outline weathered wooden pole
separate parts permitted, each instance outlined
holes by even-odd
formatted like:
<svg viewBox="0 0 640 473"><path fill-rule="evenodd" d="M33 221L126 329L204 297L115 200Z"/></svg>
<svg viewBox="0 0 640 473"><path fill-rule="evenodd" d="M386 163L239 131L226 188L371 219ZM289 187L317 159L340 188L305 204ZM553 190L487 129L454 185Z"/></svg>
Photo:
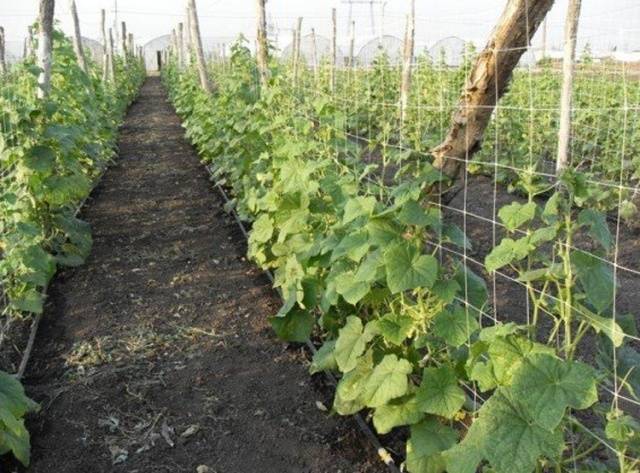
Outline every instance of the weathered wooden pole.
<svg viewBox="0 0 640 473"><path fill-rule="evenodd" d="M194 46L201 87L207 93L213 93L214 88L207 74L207 71L205 59L197 12L196 1L194 0L188 0L188 3L191 16L191 41Z"/></svg>
<svg viewBox="0 0 640 473"><path fill-rule="evenodd" d="M102 65L102 79L105 83L108 79L108 43L106 31L106 13L105 9L101 9L101 20L100 24L102 43L103 52Z"/></svg>
<svg viewBox="0 0 640 473"><path fill-rule="evenodd" d="M177 32L176 31L177 47L178 65L180 69L184 69L184 26L182 22L179 22Z"/></svg>
<svg viewBox="0 0 640 473"><path fill-rule="evenodd" d="M302 26L303 18L298 16L296 30L294 50L293 65L293 76L294 84L297 83L299 73L300 64L301 46Z"/></svg>
<svg viewBox="0 0 640 473"><path fill-rule="evenodd" d="M431 151L434 158L433 165L447 176L453 178L457 177L462 164L474 154L480 147L483 136L497 103L507 90L513 72L521 57L528 48L531 39L554 4L554 0L509 0L485 48L479 55L466 81L458 107L452 118L452 122L446 138L439 146Z"/></svg>
<svg viewBox="0 0 640 473"><path fill-rule="evenodd" d="M315 29L313 27L311 30L311 47L312 51L311 51L313 71L314 73L314 77L317 82L318 78L318 60L317 45Z"/></svg>
<svg viewBox="0 0 640 473"><path fill-rule="evenodd" d="M122 55L125 59L125 63L127 58L128 53L127 48L127 33L126 22L122 20L121 25L121 41Z"/></svg>
<svg viewBox="0 0 640 473"><path fill-rule="evenodd" d="M5 35L4 28L0 26L0 74L4 75L7 71L7 66L5 56Z"/></svg>
<svg viewBox="0 0 640 473"><path fill-rule="evenodd" d="M563 81L561 94L560 113L560 121L558 145L558 152L556 166L556 174L559 175L567 168L570 158L571 132L572 105L573 91L574 67L576 52L577 34L582 0L569 0L568 10L565 25L565 39L563 63Z"/></svg>
<svg viewBox="0 0 640 473"><path fill-rule="evenodd" d="M332 32L331 51L330 88L332 92L335 92L336 86L336 75L337 53L337 9L333 7L332 12Z"/></svg>
<svg viewBox="0 0 640 473"><path fill-rule="evenodd" d="M35 36L34 29L31 25L28 28L27 45L25 58L33 56L35 51L34 50L34 40Z"/></svg>
<svg viewBox="0 0 640 473"><path fill-rule="evenodd" d="M186 11L186 23L185 36L183 42L185 47L185 51L184 56L186 65L191 65L192 53L191 28L191 16L189 6L187 6Z"/></svg>
<svg viewBox="0 0 640 473"><path fill-rule="evenodd" d="M133 33L128 33L127 38L127 44L128 42L127 49L128 53L133 59L135 56L134 36Z"/></svg>
<svg viewBox="0 0 640 473"><path fill-rule="evenodd" d="M78 64L81 70L86 74L88 73L88 68L83 46L80 28L80 24L76 5L75 0L70 0L69 4L70 6L70 12L72 17L74 28L73 45Z"/></svg>
<svg viewBox="0 0 640 473"><path fill-rule="evenodd" d="M267 36L266 21L265 0L256 0L257 12L257 42L256 57L261 86L265 88L268 86L269 75L268 64L268 51Z"/></svg>
<svg viewBox="0 0 640 473"><path fill-rule="evenodd" d="M113 32L113 28L109 28L109 43L108 66L108 80L113 83L115 80L115 44Z"/></svg>
<svg viewBox="0 0 640 473"><path fill-rule="evenodd" d="M355 25L356 25L355 21L352 21L351 26L350 38L348 66L352 69L355 65Z"/></svg>
<svg viewBox="0 0 640 473"><path fill-rule="evenodd" d="M171 55L175 57L177 60L177 43L178 45L177 37L176 28L172 29L171 38L170 51Z"/></svg>
<svg viewBox="0 0 640 473"><path fill-rule="evenodd" d="M51 84L52 50L53 23L55 4L54 0L40 0L39 6L38 25L39 25L38 34L37 64L40 68L41 72L38 78L38 87L37 96L41 99L46 99L49 95Z"/></svg>
<svg viewBox="0 0 640 473"><path fill-rule="evenodd" d="M407 24L405 38L403 64L401 88L401 122L404 127L407 117L412 78L412 71L415 43L415 0L411 0L411 11L407 18Z"/></svg>
<svg viewBox="0 0 640 473"><path fill-rule="evenodd" d="M292 30L291 54L290 61L292 69L293 72L293 69L295 60L297 43L297 30L295 26L294 26Z"/></svg>

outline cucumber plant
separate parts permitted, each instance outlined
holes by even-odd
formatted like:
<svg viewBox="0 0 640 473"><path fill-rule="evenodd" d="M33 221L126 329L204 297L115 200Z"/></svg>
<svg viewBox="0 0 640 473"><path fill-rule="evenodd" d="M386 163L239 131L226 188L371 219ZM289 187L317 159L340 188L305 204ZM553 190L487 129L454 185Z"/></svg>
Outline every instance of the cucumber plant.
<svg viewBox="0 0 640 473"><path fill-rule="evenodd" d="M439 208L425 201L424 191L440 181L441 174L409 152L397 157L394 186L370 176L379 170L379 163L364 163L363 156L372 150L348 136L360 117L350 117L336 96L305 94L306 87L291 87L288 67L274 64L269 88L260 90L255 63L242 40L233 47L230 66L213 70L219 88L212 97L200 92L194 70L179 71L174 62L164 70L164 80L190 137L206 163L214 168L217 181L232 191L234 208L243 219L252 222L248 254L262 268L272 270L284 303L270 319L275 332L286 341L300 342L317 335L323 342L309 367L312 373L329 369L340 374L332 411L346 416L366 409L379 434L401 426L408 429L405 466L410 473L439 472L472 473L480 469L501 473L542 471L607 470L629 471L637 437L632 417L611 408L601 424L624 453L612 458L588 435L577 411L601 412L600 389L610 378L605 363L595 367L579 359L580 344L591 331L602 335L603 349L620 350L627 334L610 316L610 282L592 276L590 270L605 272L598 259L572 250L576 234L587 231L608 251L612 241L600 212L586 209L573 219L575 201L586 198L584 175L566 175L566 191L558 192L542 207L532 193L527 203L508 206L499 213L509 234L486 259L489 272L510 267L527 286L537 305L536 321L526 325L505 322L483 327L489 305L485 281L459 260L444 255L425 243L431 241L469 249L470 243L458 227L444 223ZM395 141L382 121L368 128L379 147ZM549 312L555 325L548 341L543 339L538 318ZM301 81L310 80L309 71L301 71ZM339 71L356 77L363 72Z"/></svg>
<svg viewBox="0 0 640 473"><path fill-rule="evenodd" d="M55 31L53 38L52 91L45 102L36 99L37 79L40 71L31 58L13 67L10 80L0 84L0 290L8 303L2 307L2 317L24 317L42 313L46 287L59 266L77 266L83 262L91 248L91 234L89 225L76 217L76 210L114 154L117 129L126 108L135 96L144 76L141 63L117 61L115 83L107 85L102 82L100 68L93 64L88 75L78 67L71 43L60 31ZM29 436L24 426L23 415L35 411L36 405L26 397L18 381L7 374L0 372L0 455L10 451L26 466L29 461Z"/></svg>

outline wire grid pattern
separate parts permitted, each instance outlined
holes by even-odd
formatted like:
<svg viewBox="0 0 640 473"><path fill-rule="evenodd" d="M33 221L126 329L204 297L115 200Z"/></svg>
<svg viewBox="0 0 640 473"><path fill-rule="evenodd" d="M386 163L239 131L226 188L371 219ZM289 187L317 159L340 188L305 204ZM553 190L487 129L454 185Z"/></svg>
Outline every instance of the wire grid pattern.
<svg viewBox="0 0 640 473"><path fill-rule="evenodd" d="M531 48L528 59L522 60L508 92L496 106L481 149L475 156L460 160L463 168L457 196L451 200L442 194L433 204L440 208L446 221L457 222L472 245L458 248L446 241L442 236L424 243L438 253L441 260L455 258L486 280L491 301L484 307L474 307L469 301L468 286L458 301L466 308L480 313L482 326L511 321L532 324L533 308L552 319L558 316L549 307L535 303L537 297L559 304L564 302L555 294L520 280L515 271L507 267L489 273L485 271L484 257L507 235L499 215L500 207L515 201L527 202L518 183L524 177L551 191L558 187L555 168L560 109L561 64L551 59L531 60L538 54ZM586 184L608 195L603 206L614 242L611 252L602 253L586 238L559 243L573 251L579 251L604 264L613 276L610 322L615 325L623 314L631 314L636 324L638 318L634 311L640 301L640 262L637 257L637 228L633 227L637 214L640 173L640 69L614 60L597 61L583 55L577 64L572 109L571 153L570 168L584 173ZM380 55L368 65L354 69L338 68L339 86L332 92L328 84L330 65L325 64L320 72L306 71L294 86L301 101L296 113L302 118L314 120L305 110L304 103L319 98L329 100L347 117L339 131L361 146L362 157L379 166L377 174L362 179L382 190L386 198L391 186L399 184L393 175L393 165L380 157L390 150L426 161L431 159L430 151L447 136L452 114L458 107L460 92L473 62L473 51L461 46L459 60L448 58L434 59L435 54L423 54L414 59L408 126L401 126L399 97L401 68ZM627 382L630 371L620 372L615 348L609 355L612 376L599 385L600 399L640 419L640 398ZM599 426L590 425L571 414L570 420L578 432L595 440L602 448L624 457L606 437ZM626 347L639 349L640 339L634 331L623 333ZM544 334L547 342L560 346L560 332L555 330ZM594 330L606 331L612 328L606 320L591 321ZM466 385L467 389L478 405L485 400L473 385ZM578 353L579 359L593 360L592 347ZM580 316L591 317L580 304L570 310ZM576 448L578 433L569 433L568 440L572 449ZM548 197L548 192L536 198L543 205ZM526 236L527 230L515 230L515 235Z"/></svg>

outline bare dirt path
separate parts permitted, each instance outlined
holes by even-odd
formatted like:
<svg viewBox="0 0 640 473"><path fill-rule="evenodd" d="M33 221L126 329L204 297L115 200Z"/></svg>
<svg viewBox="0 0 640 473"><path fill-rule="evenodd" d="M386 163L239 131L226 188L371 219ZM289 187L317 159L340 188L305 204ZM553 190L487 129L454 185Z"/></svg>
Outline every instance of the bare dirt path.
<svg viewBox="0 0 640 473"><path fill-rule="evenodd" d="M244 257L244 241L233 221L226 215L192 147L183 139L183 132L158 78L148 79L121 132L119 161L107 172L82 215L94 228L94 248L87 265L61 273L51 288L50 299L26 380L28 392L44 406L42 412L31 419L33 461L29 473L78 473L125 472L130 473L191 472L199 471L214 473L351 473L384 471L350 420L333 418L316 407L316 400L330 406L330 393L319 378L309 378L301 348L287 346L275 339L266 319L279 304L266 279Z"/></svg>

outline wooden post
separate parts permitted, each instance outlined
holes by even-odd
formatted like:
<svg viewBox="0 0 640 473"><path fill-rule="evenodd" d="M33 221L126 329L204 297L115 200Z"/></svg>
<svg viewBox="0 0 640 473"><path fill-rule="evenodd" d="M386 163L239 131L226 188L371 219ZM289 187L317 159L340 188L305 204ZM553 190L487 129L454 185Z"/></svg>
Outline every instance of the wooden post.
<svg viewBox="0 0 640 473"><path fill-rule="evenodd" d="M292 70L293 71L295 61L297 42L297 30L295 26L294 26L292 30L291 56L290 59Z"/></svg>
<svg viewBox="0 0 640 473"><path fill-rule="evenodd" d="M404 126L407 117L412 78L412 71L415 43L415 0L411 0L411 13L407 17L407 23L405 39L403 65L401 89L401 124Z"/></svg>
<svg viewBox="0 0 640 473"><path fill-rule="evenodd" d="M83 47L78 14L76 5L75 0L70 0L70 10L74 26L74 30L73 45L78 64L81 70L86 74L88 74L88 68L86 59Z"/></svg>
<svg viewBox="0 0 640 473"><path fill-rule="evenodd" d="M348 67L353 68L355 65L355 25L356 25L355 21L352 21L351 26L350 39Z"/></svg>
<svg viewBox="0 0 640 473"><path fill-rule="evenodd" d="M23 44L23 59L26 60L29 54L28 39L29 38L25 38Z"/></svg>
<svg viewBox="0 0 640 473"><path fill-rule="evenodd" d="M266 23L265 0L257 0L257 49L256 51L257 55L256 59L259 73L261 86L265 88L268 86L269 75L268 64L268 53L267 36Z"/></svg>
<svg viewBox="0 0 640 473"><path fill-rule="evenodd" d="M330 81L330 88L332 92L335 92L336 86L336 74L337 52L337 12L336 8L332 8L332 32L331 55L331 60L332 62L330 72L331 72Z"/></svg>
<svg viewBox="0 0 640 473"><path fill-rule="evenodd" d="M297 25L296 32L294 49L293 68L293 77L294 83L296 85L299 74L300 53L301 45L302 26L303 18L299 17L297 21Z"/></svg>
<svg viewBox="0 0 640 473"><path fill-rule="evenodd" d="M311 39L312 45L311 43L312 53L311 51L312 58L314 77L317 82L318 76L318 61L317 46L315 30L313 27L311 30Z"/></svg>
<svg viewBox="0 0 640 473"><path fill-rule="evenodd" d="M569 3L565 26L565 39L563 65L563 81L561 94L560 113L560 123L558 145L558 153L556 165L556 174L559 175L568 167L570 157L572 105L573 88L574 68L578 27L581 8L581 0L569 0Z"/></svg>
<svg viewBox="0 0 640 473"><path fill-rule="evenodd" d="M127 52L127 33L126 22L122 21L121 24L121 40L122 54L125 59L125 63L126 62L128 50Z"/></svg>
<svg viewBox="0 0 640 473"><path fill-rule="evenodd" d="M470 158L480 147L483 136L497 103L506 91L514 70L544 18L554 4L554 0L509 0L485 48L479 55L467 79L458 108L453 117L449 131L444 141L431 152L434 157L433 165L450 178L456 178L463 162Z"/></svg>
<svg viewBox="0 0 640 473"><path fill-rule="evenodd" d="M5 58L5 37L4 28L0 26L0 75L2 75L6 74L7 70L7 66Z"/></svg>
<svg viewBox="0 0 640 473"><path fill-rule="evenodd" d="M108 44L106 30L106 13L105 9L101 9L101 32L103 53L102 66L102 78L103 82L106 82L108 78Z"/></svg>
<svg viewBox="0 0 640 473"><path fill-rule="evenodd" d="M175 28L173 29L172 30L171 36L170 51L171 55L175 57L177 60L177 36Z"/></svg>
<svg viewBox="0 0 640 473"><path fill-rule="evenodd" d="M191 64L192 54L191 28L191 18L189 6L187 6L186 11L186 24L185 37L183 41L185 45L185 54L184 52L186 66Z"/></svg>
<svg viewBox="0 0 640 473"><path fill-rule="evenodd" d="M181 21L178 25L176 40L177 38L177 50L178 64L180 69L184 69L184 26Z"/></svg>
<svg viewBox="0 0 640 473"><path fill-rule="evenodd" d="M24 53L24 59L26 59L32 56L34 52L33 50L34 42L34 34L33 27L29 25L28 30L27 37L25 38Z"/></svg>
<svg viewBox="0 0 640 473"><path fill-rule="evenodd" d="M109 27L109 43L108 66L108 80L113 83L115 80L115 44L114 40L113 29Z"/></svg>
<svg viewBox="0 0 640 473"><path fill-rule="evenodd" d="M128 42L127 49L128 54L133 58L135 57L134 36L132 33L128 33L127 38Z"/></svg>
<svg viewBox="0 0 640 473"><path fill-rule="evenodd" d="M38 26L39 24L38 37L37 64L42 71L38 78L38 88L37 95L39 99L46 99L49 95L51 83L52 50L53 23L55 4L54 0L40 0L39 7Z"/></svg>
<svg viewBox="0 0 640 473"><path fill-rule="evenodd" d="M213 93L213 86L209 79L207 72L199 23L196 4L195 0L188 0L188 3L191 16L191 40L195 49L197 65L202 89L207 93Z"/></svg>

